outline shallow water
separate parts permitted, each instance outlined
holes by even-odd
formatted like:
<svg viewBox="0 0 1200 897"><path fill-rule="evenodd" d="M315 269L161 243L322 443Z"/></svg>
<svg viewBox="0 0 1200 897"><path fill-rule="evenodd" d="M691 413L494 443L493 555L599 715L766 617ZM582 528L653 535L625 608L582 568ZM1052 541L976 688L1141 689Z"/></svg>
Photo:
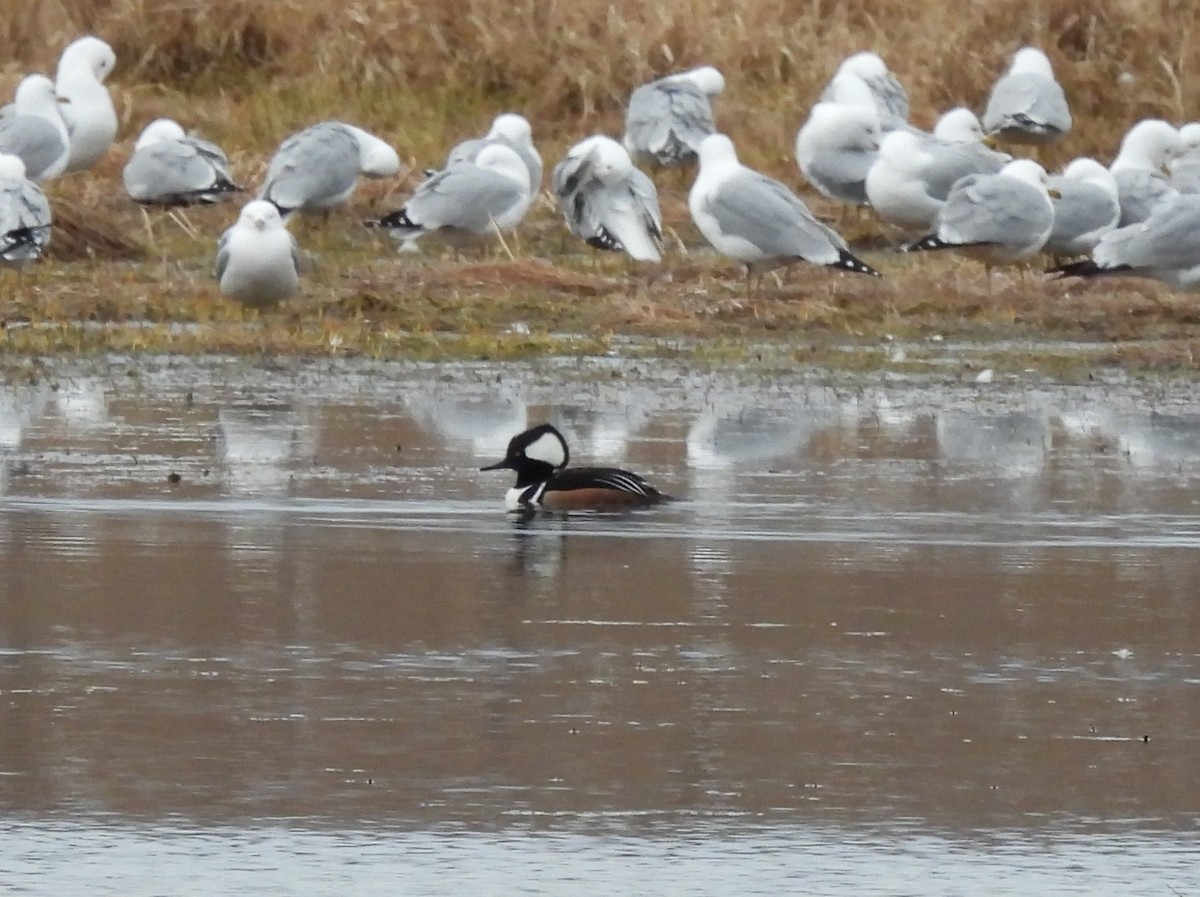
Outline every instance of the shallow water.
<svg viewBox="0 0 1200 897"><path fill-rule="evenodd" d="M506 365L201 364L165 361L62 370L0 391L0 886L17 894L326 893L762 894L1193 893L1199 881L1200 727L1200 517L1200 391L1186 384L1062 386L709 374L625 361ZM501 509L507 474L479 472L522 427L547 418L562 425L577 460L634 467L680 500L643 513L514 519Z"/></svg>

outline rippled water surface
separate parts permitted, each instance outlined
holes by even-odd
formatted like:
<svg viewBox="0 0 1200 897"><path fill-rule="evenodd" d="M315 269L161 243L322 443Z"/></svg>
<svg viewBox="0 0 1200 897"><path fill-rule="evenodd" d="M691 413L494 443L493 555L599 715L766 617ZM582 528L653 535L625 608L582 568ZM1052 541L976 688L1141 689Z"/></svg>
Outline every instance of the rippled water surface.
<svg viewBox="0 0 1200 897"><path fill-rule="evenodd" d="M450 366L111 361L0 385L0 892L19 894L556 894L1196 894L1200 884L1200 391L1187 384L1044 386L1018 378L989 384L704 373L627 361ZM502 510L509 475L477 470L502 456L508 437L542 419L561 426L578 461L630 466L679 499L663 507L624 515L512 517Z"/></svg>

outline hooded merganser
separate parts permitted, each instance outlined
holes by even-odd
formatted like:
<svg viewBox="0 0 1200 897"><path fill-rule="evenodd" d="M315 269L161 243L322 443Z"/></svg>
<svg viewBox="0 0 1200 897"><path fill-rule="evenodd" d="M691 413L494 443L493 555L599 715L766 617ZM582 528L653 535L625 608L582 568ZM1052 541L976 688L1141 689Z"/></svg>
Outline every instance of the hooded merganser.
<svg viewBox="0 0 1200 897"><path fill-rule="evenodd" d="M550 424L542 424L517 435L510 440L504 459L480 470L512 469L518 474L516 484L506 493L506 505L509 510L529 510L539 508L554 510L584 509L603 510L656 504L669 498L649 485L637 474L619 468L587 467L565 469L569 459L567 444L559 431Z"/></svg>

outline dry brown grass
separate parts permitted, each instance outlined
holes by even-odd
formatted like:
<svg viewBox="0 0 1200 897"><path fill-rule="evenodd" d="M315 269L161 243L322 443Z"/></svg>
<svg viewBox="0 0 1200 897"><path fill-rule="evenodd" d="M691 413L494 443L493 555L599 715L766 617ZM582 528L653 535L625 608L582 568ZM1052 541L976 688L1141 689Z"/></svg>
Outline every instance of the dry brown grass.
<svg viewBox="0 0 1200 897"><path fill-rule="evenodd" d="M728 77L716 114L748 162L799 186L792 150L796 128L839 60L868 47L882 54L909 89L918 125L953 104L981 107L991 82L1018 46L1029 41L1047 50L1072 102L1077 128L1042 160L1053 164L1083 153L1109 159L1128 124L1151 114L1179 121L1200 115L1200 52L1194 40L1200 5L1165 0L971 0L952 6L892 0L665 0L656 4L619 0L602 5L549 0L354 0L338 5L291 0L0 0L0 93L29 70L52 70L63 45L83 32L99 33L115 47L120 62L111 82L123 119L121 141L95 171L51 185L60 224L72 219L94 230L75 261L40 265L24 275L15 299L3 301L5 320L48 322L49 328L9 328L8 346L36 352L64 332L83 349L131 341L190 350L246 347L322 351L338 348L396 355L446 332L485 352L562 348L555 331L587 334L593 349L617 334L738 340L832 338L876 343L882 335L1047 336L1096 340L1165 339L1167 364L1191 369L1191 346L1200 331L1193 300L1133 282L1088 286L1002 279L989 297L977 268L950 258L869 257L889 276L884 282L799 269L748 302L737 269L703 253L671 256L668 275L631 274L618 258L597 262L566 241L553 211L539 206L522 229L517 262L396 258L386 243L357 228L353 219L388 206L412 187L412 178L363 186L350 213L293 227L318 260L301 298L278 315L268 344L254 319L220 302L209 274L213 240L235 215L229 206L189 213L199 241L156 212L151 230L120 192L120 169L142 124L166 114L224 144L240 178L253 187L281 137L316 120L337 115L387 136L415 166L438 162L451 142L484 129L495 112L512 108L528 115L548 163L587 132L620 133L624 100L635 85L669 71L712 62ZM660 179L667 220L685 245L699 245L682 204L687 182L668 174ZM143 243L146 261L119 261L104 235ZM211 324L212 340L170 332L167 323L181 321ZM107 336L79 335L70 325L79 319L109 322ZM162 325L133 338L119 326L132 320Z"/></svg>

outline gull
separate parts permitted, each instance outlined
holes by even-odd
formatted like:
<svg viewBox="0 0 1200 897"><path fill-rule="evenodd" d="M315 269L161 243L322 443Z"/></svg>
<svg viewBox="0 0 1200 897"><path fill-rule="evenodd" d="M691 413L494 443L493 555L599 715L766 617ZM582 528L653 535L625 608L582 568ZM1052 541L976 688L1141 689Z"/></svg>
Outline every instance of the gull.
<svg viewBox="0 0 1200 897"><path fill-rule="evenodd" d="M1178 194L1164 173L1164 167L1182 148L1180 132L1167 122L1159 119L1147 119L1137 123L1124 135L1118 155L1109 168L1117 182L1121 208L1120 227L1145 220L1156 205L1165 200L1175 198Z"/></svg>
<svg viewBox="0 0 1200 897"><path fill-rule="evenodd" d="M1055 78L1049 59L1042 51L1033 47L1024 47L1015 53L1008 72L994 83L982 120L985 132L1008 142L1020 144L1046 144L1057 140L1070 130L1072 121L1064 91Z"/></svg>
<svg viewBox="0 0 1200 897"><path fill-rule="evenodd" d="M875 276L880 274L850 253L846 243L837 233L817 220L805 204L782 183L740 164L732 141L722 133L706 137L700 146L699 173L689 195L689 210L698 229L719 252L746 265L747 277L799 261Z"/></svg>
<svg viewBox="0 0 1200 897"><path fill-rule="evenodd" d="M670 75L639 87L631 94L626 113L623 143L633 159L640 163L655 163L661 166L678 166L690 164L696 160L700 142L716 131L710 100L724 90L725 80L722 74L713 66L704 66L687 71Z"/></svg>
<svg viewBox="0 0 1200 897"><path fill-rule="evenodd" d="M533 198L527 167L519 155L504 143L495 143L484 147L473 162L458 162L422 181L403 208L380 219L366 222L368 226L384 228L403 242L402 249L412 250L415 240L427 234L434 234L456 248L478 243L516 227L523 218Z"/></svg>
<svg viewBox="0 0 1200 897"><path fill-rule="evenodd" d="M243 190L231 178L226 155L218 146L195 136L188 135L177 122L166 118L154 120L143 130L123 171L123 182L128 195L137 203L175 206L217 202L229 194Z"/></svg>
<svg viewBox="0 0 1200 897"><path fill-rule="evenodd" d="M1090 253L1102 237L1117 226L1120 215L1117 180L1106 167L1091 158L1081 158L1072 161L1061 174L1049 178L1048 184L1058 195L1051 198L1054 209L1054 225L1042 251L1054 256L1067 257Z"/></svg>
<svg viewBox="0 0 1200 897"><path fill-rule="evenodd" d="M1171 186L1181 193L1200 193L1200 122L1192 122L1179 127L1180 150L1168 163Z"/></svg>
<svg viewBox="0 0 1200 897"><path fill-rule="evenodd" d="M1110 231L1101 237L1093 250L1091 259L1058 267L1051 271L1062 277L1131 276L1159 280L1178 289L1193 291L1200 290L1200 195L1185 194L1159 204L1144 221Z"/></svg>
<svg viewBox="0 0 1200 897"><path fill-rule="evenodd" d="M340 121L324 121L291 135L283 142L268 166L265 182L259 192L258 198L272 202L285 217L299 210L326 210L345 203L356 188L358 174L373 178L391 177L399 172L400 164L396 151L384 141L361 129Z"/></svg>
<svg viewBox="0 0 1200 897"><path fill-rule="evenodd" d="M13 104L0 117L0 152L19 156L24 163L27 175L33 181L42 183L63 173L67 166L70 154L70 140L66 125L57 106L54 83L45 75L36 74L25 77L16 90Z"/></svg>
<svg viewBox="0 0 1200 897"><path fill-rule="evenodd" d="M594 135L575 145L553 171L552 185L569 230L593 246L601 249L624 252L637 261L661 262L662 221L656 189L652 181L634 166L628 153L620 143L603 135Z"/></svg>
<svg viewBox="0 0 1200 897"><path fill-rule="evenodd" d="M833 78L820 97L820 102L839 101L837 82L842 75L850 75L861 79L868 89L877 112L881 128L886 132L908 126L909 102L906 90L889 70L885 62L878 54L865 51L853 54L845 59L839 66Z"/></svg>
<svg viewBox="0 0 1200 897"><path fill-rule="evenodd" d="M9 154L0 154L0 264L8 266L20 266L39 257L51 239L51 211L45 195L39 186L27 178L25 166L19 157Z"/></svg>
<svg viewBox="0 0 1200 897"><path fill-rule="evenodd" d="M795 148L797 161L801 172L809 183L827 198L850 205L866 205L868 201L865 184L867 174L877 158L881 137L878 115L867 91L864 102L847 103L819 102L813 107L807 120L797 133ZM842 76L840 82L866 84L854 76Z"/></svg>
<svg viewBox="0 0 1200 897"><path fill-rule="evenodd" d="M969 175L955 184L939 214L934 232L907 246L908 251L951 249L984 263L989 291L991 268L997 265L1015 264L1027 260L1042 249L1053 227L1054 211L1046 185L1047 175L1040 165L1030 160L1014 160L995 175Z"/></svg>
<svg viewBox="0 0 1200 897"><path fill-rule="evenodd" d="M235 224L224 232L218 242L215 272L222 294L252 307L269 307L295 294L299 284L299 250L294 237L287 229L277 208L270 201L254 200L243 207Z"/></svg>
<svg viewBox="0 0 1200 897"><path fill-rule="evenodd" d="M65 173L90 169L107 151L115 139L119 123L111 97L103 83L116 65L116 56L111 46L99 38L89 35L78 39L66 47L61 55L56 74L55 87L60 103L60 113L66 124L70 140L70 154Z"/></svg>
<svg viewBox="0 0 1200 897"><path fill-rule="evenodd" d="M482 149L491 143L500 142L510 147L520 156L528 171L530 183L534 194L540 191L544 170L542 160L532 141L532 129L528 120L523 116L513 113L504 113L496 118L484 138L474 138L461 142L451 149L443 168L447 168L456 163L474 161Z"/></svg>
<svg viewBox="0 0 1200 897"><path fill-rule="evenodd" d="M923 137L909 131L897 130L884 136L877 159L868 172L865 187L869 202L882 219L901 228L927 230L933 227L951 189L960 178L973 174L996 174L1012 159L985 146L973 135L983 136L977 119L968 109L950 111L940 119L933 135Z"/></svg>

